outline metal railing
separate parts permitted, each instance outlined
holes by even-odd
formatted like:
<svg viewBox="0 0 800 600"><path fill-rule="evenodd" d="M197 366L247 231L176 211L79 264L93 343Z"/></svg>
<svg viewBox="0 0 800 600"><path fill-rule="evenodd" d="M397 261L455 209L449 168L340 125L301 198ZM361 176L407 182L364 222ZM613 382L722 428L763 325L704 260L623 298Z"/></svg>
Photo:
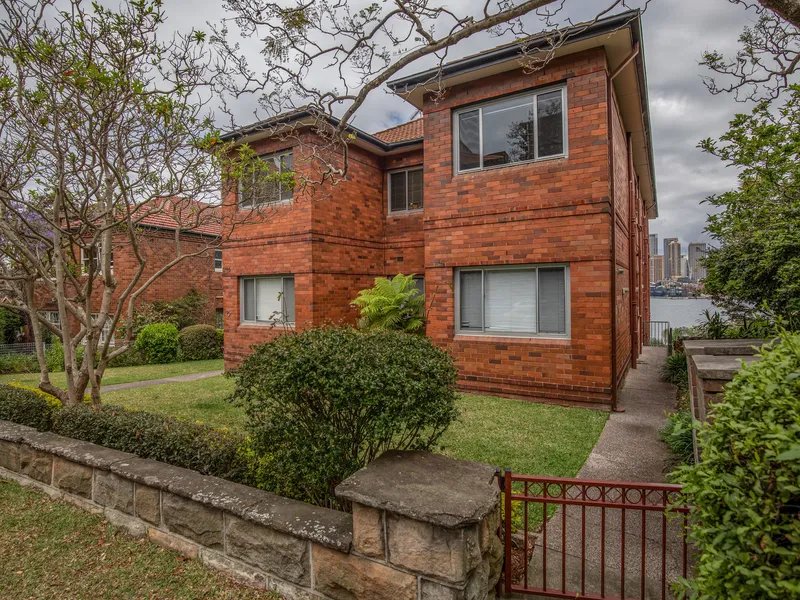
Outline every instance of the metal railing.
<svg viewBox="0 0 800 600"><path fill-rule="evenodd" d="M28 343L0 344L0 355L21 354L36 354L36 342L31 342ZM45 351L47 350L48 346L47 344L42 344Z"/></svg>
<svg viewBox="0 0 800 600"><path fill-rule="evenodd" d="M672 333L672 329L668 321L644 321L644 338L643 343L647 346L654 346L667 347L668 354L671 354L673 346Z"/></svg>
<svg viewBox="0 0 800 600"><path fill-rule="evenodd" d="M536 595L540 597L582 599L668 598L668 584L679 577L686 577L688 569L688 546L684 535L687 525L689 509L681 501L681 487L677 485L556 478L519 475L507 471L498 475L504 503L503 537L505 552L504 575L501 579L504 592ZM513 531L515 521L519 531ZM669 513L677 518L668 518Z"/></svg>

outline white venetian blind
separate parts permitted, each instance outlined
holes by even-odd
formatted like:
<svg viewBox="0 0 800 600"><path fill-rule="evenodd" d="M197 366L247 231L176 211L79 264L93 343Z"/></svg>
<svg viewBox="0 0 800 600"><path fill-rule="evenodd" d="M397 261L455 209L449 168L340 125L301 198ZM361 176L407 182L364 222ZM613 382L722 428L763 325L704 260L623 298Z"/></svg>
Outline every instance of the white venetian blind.
<svg viewBox="0 0 800 600"><path fill-rule="evenodd" d="M256 320L263 321L277 320L281 319L282 309L280 298L282 287L281 278L261 278L256 280Z"/></svg>
<svg viewBox="0 0 800 600"><path fill-rule="evenodd" d="M474 330L481 331L483 327L482 274L480 271L469 271L460 273L460 328L466 330Z"/></svg>
<svg viewBox="0 0 800 600"><path fill-rule="evenodd" d="M562 266L557 268L539 268L539 328L541 333L566 333L566 304L565 281L565 270Z"/></svg>
<svg viewBox="0 0 800 600"><path fill-rule="evenodd" d="M485 318L485 331L536 333L536 270L496 270L484 272Z"/></svg>

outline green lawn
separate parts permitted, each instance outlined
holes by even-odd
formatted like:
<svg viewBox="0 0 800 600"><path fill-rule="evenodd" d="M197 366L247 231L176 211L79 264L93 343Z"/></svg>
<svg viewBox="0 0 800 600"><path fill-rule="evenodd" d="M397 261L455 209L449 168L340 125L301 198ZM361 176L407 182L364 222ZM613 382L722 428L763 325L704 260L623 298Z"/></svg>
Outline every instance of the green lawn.
<svg viewBox="0 0 800 600"><path fill-rule="evenodd" d="M184 559L175 553L160 548L145 540L135 540L97 516L91 515L63 501L57 501L8 481L0 480L0 587L2 598L37 599L69 598L98 600L127 598L190 599L226 599L281 600L274 592L253 590L237 584L218 573L207 570L199 561Z"/></svg>
<svg viewBox="0 0 800 600"><path fill-rule="evenodd" d="M464 394L460 400L461 417L450 428L441 440L441 451L456 458L484 462L512 470L516 473L571 477L578 472L599 437L607 418L607 413L579 408L569 408L502 398ZM196 420L215 426L239 429L244 427L245 418L242 410L224 400L233 392L233 380L218 376L194 382L168 384L104 393L103 402L169 415L186 420Z"/></svg>
<svg viewBox="0 0 800 600"><path fill-rule="evenodd" d="M143 366L111 368L107 370L102 381L102 385L110 385L170 377L208 371L219 370L223 369L223 359L195 361L157 365L147 365ZM14 374L0 375L0 383L16 382L37 387L39 380L39 373L27 373L23 374ZM50 378L52 383L57 386L64 386L66 381L64 372L51 374Z"/></svg>

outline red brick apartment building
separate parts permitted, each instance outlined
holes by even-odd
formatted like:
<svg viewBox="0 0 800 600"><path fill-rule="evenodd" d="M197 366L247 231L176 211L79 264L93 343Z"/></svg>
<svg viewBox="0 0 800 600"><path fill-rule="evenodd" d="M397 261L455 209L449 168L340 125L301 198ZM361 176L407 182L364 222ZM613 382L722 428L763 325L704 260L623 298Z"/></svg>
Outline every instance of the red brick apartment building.
<svg viewBox="0 0 800 600"><path fill-rule="evenodd" d="M219 221L210 220L191 231L182 230L179 234L182 253L189 254L204 251L201 255L188 258L180 262L154 281L138 298L137 307L158 301L170 302L184 296L194 289L207 297L209 310L216 311L218 324L221 328L223 306L222 297L222 272L223 262L221 250L208 249L220 235ZM167 212L154 212L141 218L137 224L140 231L138 238L141 255L147 262L138 284L137 289L157 271L177 255L175 233L179 225ZM117 284L115 298L129 285L140 266L127 234L115 234L112 243L112 272ZM42 305L42 312L54 323L59 323L59 314L54 299L48 297ZM99 279L93 293L93 304L100 309L103 281ZM80 263L85 274L88 270L89 260L97 260L81 251L75 258ZM101 343L110 331L110 326L102 335ZM193 202L207 210L209 205Z"/></svg>
<svg viewBox="0 0 800 600"><path fill-rule="evenodd" d="M452 351L458 365L460 386L468 391L553 402L615 407L616 391L641 351L644 321L649 320L648 220L657 217L655 186L641 26L638 13L629 11L576 31L544 69L528 73L520 66L520 43L505 45L444 66L444 96L434 100L424 85L437 75L427 71L388 83L391 89L421 111L422 118L372 135L353 128L348 177L319 201L277 187L268 197L270 216L241 228L225 249L224 288L226 367L232 368L250 352L250 347L281 333L286 326L301 328L357 318L351 300L379 276L414 273L423 277L428 309L426 334L437 344ZM310 113L297 111L238 130L229 136L288 169L301 173L308 159L306 145L275 136L275 124L294 123L303 142L313 140L314 132L302 128ZM235 211L237 186L229 185L227 200ZM527 48L546 44L544 36L526 41ZM251 204L240 194L239 210L249 210ZM285 322L275 328L275 315L283 315Z"/></svg>

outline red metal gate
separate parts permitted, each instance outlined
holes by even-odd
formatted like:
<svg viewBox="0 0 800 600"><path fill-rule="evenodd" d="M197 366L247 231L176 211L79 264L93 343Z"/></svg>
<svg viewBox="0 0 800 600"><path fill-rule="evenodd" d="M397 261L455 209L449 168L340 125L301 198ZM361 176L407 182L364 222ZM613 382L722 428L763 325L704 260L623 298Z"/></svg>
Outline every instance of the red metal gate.
<svg viewBox="0 0 800 600"><path fill-rule="evenodd" d="M501 582L506 593L532 594L541 597L597 600L615 598L668 598L669 582L679 576L686 577L688 566L688 548L683 534L686 529L689 509L681 501L681 487L677 485L571 479L517 475L508 470L498 477L504 496L504 523L505 568Z"/></svg>

